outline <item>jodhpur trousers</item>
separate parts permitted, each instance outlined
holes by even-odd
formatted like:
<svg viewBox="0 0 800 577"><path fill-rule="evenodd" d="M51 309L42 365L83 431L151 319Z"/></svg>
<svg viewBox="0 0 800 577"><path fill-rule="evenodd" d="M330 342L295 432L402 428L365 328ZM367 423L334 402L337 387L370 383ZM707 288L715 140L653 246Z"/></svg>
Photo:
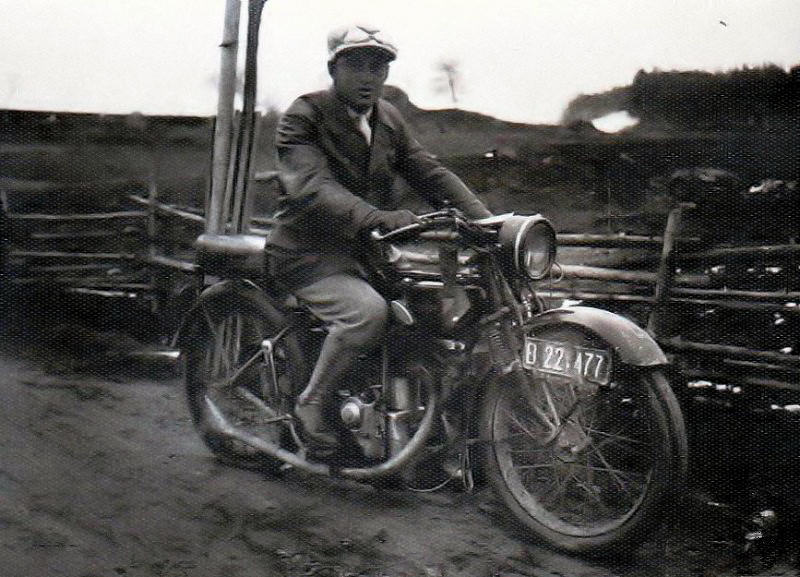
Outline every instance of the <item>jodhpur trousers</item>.
<svg viewBox="0 0 800 577"><path fill-rule="evenodd" d="M370 350L379 343L385 327L388 315L388 305L381 295L363 279L351 274L340 273L329 276L294 291L296 296L313 314L327 325L329 331L323 343L319 357L302 397L319 400L336 386L337 382L348 370L357 356Z"/></svg>

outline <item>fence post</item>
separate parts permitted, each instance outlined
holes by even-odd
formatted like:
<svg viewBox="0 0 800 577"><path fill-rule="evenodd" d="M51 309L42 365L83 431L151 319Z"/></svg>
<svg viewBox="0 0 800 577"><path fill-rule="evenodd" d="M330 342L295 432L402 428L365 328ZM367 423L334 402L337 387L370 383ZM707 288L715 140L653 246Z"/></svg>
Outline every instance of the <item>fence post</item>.
<svg viewBox="0 0 800 577"><path fill-rule="evenodd" d="M147 245L145 253L150 280L150 286L152 290L152 299L150 305L151 313L160 314L163 310L165 302L164 295L164 282L157 268L153 264L154 257L158 255L157 243L158 235L158 217L157 213L158 197L157 173L155 165L158 154L153 154L153 165L148 180L148 195L146 241Z"/></svg>
<svg viewBox="0 0 800 577"><path fill-rule="evenodd" d="M662 251L657 272L653 308L648 319L647 330L654 338L665 338L669 336L670 330L668 321L670 293L673 285L674 275L674 259L676 239L680 228L683 210L694 207L693 203L681 203L669 212L663 239Z"/></svg>

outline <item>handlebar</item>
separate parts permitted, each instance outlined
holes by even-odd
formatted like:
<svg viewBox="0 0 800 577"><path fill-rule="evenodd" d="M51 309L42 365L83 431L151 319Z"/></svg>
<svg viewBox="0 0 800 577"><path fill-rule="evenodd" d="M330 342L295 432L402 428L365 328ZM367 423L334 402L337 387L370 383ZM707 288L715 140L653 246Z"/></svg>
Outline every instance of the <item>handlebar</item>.
<svg viewBox="0 0 800 577"><path fill-rule="evenodd" d="M404 234L405 233L422 228L423 223L413 223L409 225L395 229L386 233L381 233L379 229L373 229L370 234L371 239L379 242L386 241Z"/></svg>
<svg viewBox="0 0 800 577"><path fill-rule="evenodd" d="M457 227L461 224L466 224L469 222L460 211L453 209L445 209L417 216L421 221L383 233L377 229L373 229L370 234L372 240L380 242L386 241L404 236L409 233L419 230L421 235L424 235L425 231L445 221L454 222Z"/></svg>

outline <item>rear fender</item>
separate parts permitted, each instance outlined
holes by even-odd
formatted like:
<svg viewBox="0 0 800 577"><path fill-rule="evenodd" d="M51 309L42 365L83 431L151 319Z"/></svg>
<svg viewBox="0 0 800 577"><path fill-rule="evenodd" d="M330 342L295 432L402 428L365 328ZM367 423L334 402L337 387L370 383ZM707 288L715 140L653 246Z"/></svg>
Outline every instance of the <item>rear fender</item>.
<svg viewBox="0 0 800 577"><path fill-rule="evenodd" d="M179 348L183 350L187 336L191 333L189 329L193 324L203 313L203 307L213 301L225 301L240 306L254 308L277 326L286 324L286 316L281 310L279 305L267 294L253 282L245 279L226 279L203 290L196 301L185 315L175 337L175 342Z"/></svg>
<svg viewBox="0 0 800 577"><path fill-rule="evenodd" d="M608 311L591 307L576 306L547 310L526 323L526 329L539 329L559 324L576 325L601 338L612 346L617 357L624 364L642 367L664 365L669 362L658 344L646 331L628 319Z"/></svg>

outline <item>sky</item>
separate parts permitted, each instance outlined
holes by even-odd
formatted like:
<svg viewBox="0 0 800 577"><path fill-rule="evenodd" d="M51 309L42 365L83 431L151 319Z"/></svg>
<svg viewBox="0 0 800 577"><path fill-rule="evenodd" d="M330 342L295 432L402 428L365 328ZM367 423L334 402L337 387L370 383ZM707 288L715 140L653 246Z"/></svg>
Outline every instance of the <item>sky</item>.
<svg viewBox="0 0 800 577"><path fill-rule="evenodd" d="M800 0L267 0L261 34L259 103L284 110L297 95L329 86L325 50L327 33L333 28L353 22L368 23L383 29L395 40L400 52L387 81L407 91L413 103L424 108L460 107L517 122L556 123L571 98L629 84L639 69L721 71L770 63L786 68L800 64ZM117 113L214 115L225 0L0 0L0 108ZM437 66L445 60L455 63L460 76L454 103Z"/></svg>

